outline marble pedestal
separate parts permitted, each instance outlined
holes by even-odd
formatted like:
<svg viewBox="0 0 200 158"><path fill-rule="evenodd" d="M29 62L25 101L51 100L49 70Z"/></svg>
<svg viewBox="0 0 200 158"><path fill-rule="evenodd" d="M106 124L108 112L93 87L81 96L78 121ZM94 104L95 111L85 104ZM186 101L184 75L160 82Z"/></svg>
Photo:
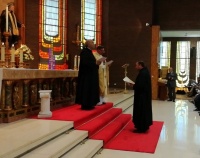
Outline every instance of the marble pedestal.
<svg viewBox="0 0 200 158"><path fill-rule="evenodd" d="M40 93L41 103L41 110L38 115L38 118L47 118L52 117L52 112L50 110L50 105L51 91L53 90L40 90L39 93Z"/></svg>

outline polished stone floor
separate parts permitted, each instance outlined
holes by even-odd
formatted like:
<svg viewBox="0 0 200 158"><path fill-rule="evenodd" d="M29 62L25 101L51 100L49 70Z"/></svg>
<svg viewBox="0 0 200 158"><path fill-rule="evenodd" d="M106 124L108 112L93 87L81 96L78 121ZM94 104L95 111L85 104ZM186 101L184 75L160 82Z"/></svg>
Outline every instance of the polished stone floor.
<svg viewBox="0 0 200 158"><path fill-rule="evenodd" d="M164 124L156 150L154 154L145 153L131 152L112 150L103 150L101 154L94 158L200 158L200 117L197 111L192 111L195 109L194 105L187 100L181 100L181 99L174 102L165 101L153 100L153 120L158 121L164 121ZM131 108L125 112L128 113L132 113L132 108Z"/></svg>

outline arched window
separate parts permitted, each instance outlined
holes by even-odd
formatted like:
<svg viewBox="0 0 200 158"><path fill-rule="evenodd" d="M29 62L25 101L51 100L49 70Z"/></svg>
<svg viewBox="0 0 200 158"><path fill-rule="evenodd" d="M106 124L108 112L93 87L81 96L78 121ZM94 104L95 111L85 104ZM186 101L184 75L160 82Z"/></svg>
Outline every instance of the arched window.
<svg viewBox="0 0 200 158"><path fill-rule="evenodd" d="M82 16L81 27L81 41L83 41L86 39L94 39L94 40L96 44L97 45L101 44L101 36L102 24L101 26L102 20L102 0L82 0L82 5L81 12Z"/></svg>
<svg viewBox="0 0 200 158"><path fill-rule="evenodd" d="M39 32L39 50L40 60L39 69L64 69L68 68L68 65L66 65L66 53L65 55L66 49L66 18L64 18L66 14L66 1L64 0L40 0L40 5Z"/></svg>

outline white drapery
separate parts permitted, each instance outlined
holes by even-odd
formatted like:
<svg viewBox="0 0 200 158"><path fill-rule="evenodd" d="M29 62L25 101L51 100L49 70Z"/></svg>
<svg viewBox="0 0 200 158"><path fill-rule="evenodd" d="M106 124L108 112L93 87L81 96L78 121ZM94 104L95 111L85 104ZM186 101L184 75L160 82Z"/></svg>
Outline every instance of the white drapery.
<svg viewBox="0 0 200 158"><path fill-rule="evenodd" d="M190 64L190 41L178 41L177 44L176 61L176 71L178 75L177 86L178 87L183 87L188 85L189 80ZM181 81L183 82L180 82Z"/></svg>
<svg viewBox="0 0 200 158"><path fill-rule="evenodd" d="M169 41L162 41L160 47L160 64L159 62L160 66L160 67L165 66L170 67L170 63L171 49L171 42Z"/></svg>
<svg viewBox="0 0 200 158"><path fill-rule="evenodd" d="M197 41L197 47L196 51L197 49L196 54L196 81L199 76L200 78L200 41Z"/></svg>

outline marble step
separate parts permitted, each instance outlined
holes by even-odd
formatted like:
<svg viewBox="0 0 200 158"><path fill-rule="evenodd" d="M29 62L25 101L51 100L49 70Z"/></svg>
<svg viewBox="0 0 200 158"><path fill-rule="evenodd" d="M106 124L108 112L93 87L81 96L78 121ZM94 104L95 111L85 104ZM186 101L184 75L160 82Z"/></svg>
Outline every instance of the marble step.
<svg viewBox="0 0 200 158"><path fill-rule="evenodd" d="M0 150L0 158L4 158L19 157L23 154L23 157L35 157L58 157L75 147L79 146L79 143L87 137L87 131L78 131L79 134L72 134L72 132L69 134L62 134L73 128L73 121L58 121L48 120L28 119L24 119L11 123L7 124L0 124L0 144L2 144ZM121 107L124 111L132 102L133 98L133 92L129 92L128 94L109 94L109 95L106 101L114 102L115 106ZM60 143L54 143L55 140L65 136L69 135L69 139L73 139L75 141L67 141L63 142L60 139ZM76 150L80 150L86 146L92 141L88 141L86 144L78 149ZM98 147L91 151L92 154L98 150L99 150L99 145ZM96 145L90 145L90 146L86 148L92 148ZM48 147L49 146L48 150L44 148L46 148L48 143ZM70 137L71 133L73 136ZM26 155L23 153L27 153ZM39 145L44 144L41 146ZM64 143L64 148L63 146Z"/></svg>
<svg viewBox="0 0 200 158"><path fill-rule="evenodd" d="M42 158L57 158L59 157L71 149L82 141L87 138L88 134L88 132L86 131L74 130L70 131L72 132L66 133L56 138L41 146L21 157L22 158L37 158L35 157Z"/></svg>
<svg viewBox="0 0 200 158"><path fill-rule="evenodd" d="M88 139L87 141L82 144L83 143L78 144L78 145L63 156L60 158L80 158L78 157L85 158L90 158L94 156L102 147L103 145L103 141L101 140L96 140Z"/></svg>
<svg viewBox="0 0 200 158"><path fill-rule="evenodd" d="M120 108L121 108L123 112L125 111L133 105L133 97L129 97L131 98L128 98L122 102L121 102L118 104L113 107Z"/></svg>
<svg viewBox="0 0 200 158"><path fill-rule="evenodd" d="M114 106L116 106L121 103L128 99L133 98L134 93L133 90L128 90L126 94L123 93L109 94L105 97L105 101L109 102L113 102Z"/></svg>
<svg viewBox="0 0 200 158"><path fill-rule="evenodd" d="M131 106L122 113L126 114L133 114L133 106Z"/></svg>
<svg viewBox="0 0 200 158"><path fill-rule="evenodd" d="M1 143L0 152L0 158L8 158L15 157L34 148L43 143L65 132L73 127L73 122L69 121L55 121L49 120L29 119L24 119L22 120L10 123L2 124L0 124L0 145Z"/></svg>

